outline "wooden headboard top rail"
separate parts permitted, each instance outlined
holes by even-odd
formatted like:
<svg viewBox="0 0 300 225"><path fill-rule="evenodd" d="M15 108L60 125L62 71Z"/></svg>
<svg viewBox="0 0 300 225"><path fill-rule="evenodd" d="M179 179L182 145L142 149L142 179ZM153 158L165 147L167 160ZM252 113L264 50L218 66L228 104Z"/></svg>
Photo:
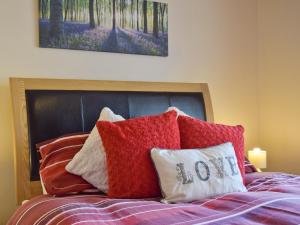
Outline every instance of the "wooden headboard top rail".
<svg viewBox="0 0 300 225"><path fill-rule="evenodd" d="M201 93L204 99L206 120L212 122L214 121L211 99L207 83L173 83L151 82L114 81L82 80L49 79L17 78L10 78L10 84L13 110L14 126L14 139L15 161L15 167L17 191L17 198L19 205L24 199L29 199L42 193L40 181L30 181L30 175L29 134L26 95L26 91L31 90L42 90L65 91L114 91L118 92L122 91L129 92L149 92L192 93Z"/></svg>

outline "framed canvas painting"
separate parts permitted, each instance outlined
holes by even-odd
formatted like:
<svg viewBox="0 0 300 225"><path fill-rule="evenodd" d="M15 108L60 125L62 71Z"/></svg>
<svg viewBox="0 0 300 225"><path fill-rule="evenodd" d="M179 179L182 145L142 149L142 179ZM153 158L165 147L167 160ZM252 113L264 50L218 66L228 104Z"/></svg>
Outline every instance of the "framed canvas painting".
<svg viewBox="0 0 300 225"><path fill-rule="evenodd" d="M39 45L43 48L54 48L80 50L121 53L160 56L168 56L168 7L167 3L163 3L143 0L39 0Z"/></svg>

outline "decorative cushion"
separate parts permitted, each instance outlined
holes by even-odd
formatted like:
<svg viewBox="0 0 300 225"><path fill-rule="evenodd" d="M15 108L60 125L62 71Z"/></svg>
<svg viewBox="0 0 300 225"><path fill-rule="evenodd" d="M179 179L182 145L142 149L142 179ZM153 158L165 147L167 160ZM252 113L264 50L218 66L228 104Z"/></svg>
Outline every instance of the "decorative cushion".
<svg viewBox="0 0 300 225"><path fill-rule="evenodd" d="M154 162L159 178L162 192L164 197L163 201L175 203L180 202L189 202L211 197L222 194L234 192L246 192L247 190L243 183L243 181L237 162L233 146L230 142L220 145L203 149L189 149L176 151L172 150L161 149L155 148L151 150L151 156Z"/></svg>
<svg viewBox="0 0 300 225"><path fill-rule="evenodd" d="M102 142L101 138L99 135L96 125L95 126L81 149L67 165L66 170L71 173L80 176L94 186L103 192L107 193L108 189L108 178L107 171L106 156ZM114 114L109 108L105 107L102 110L98 121L108 121L112 122L125 120L122 116Z"/></svg>
<svg viewBox="0 0 300 225"><path fill-rule="evenodd" d="M42 157L40 169L40 175L47 193L53 195L60 195L72 193L76 192L81 192L87 189L95 189L92 185L88 183L79 176L74 175L69 173L64 169L67 164L82 147L84 143L88 136L88 134L84 134L82 135L77 135L69 136L57 139L47 144L40 147L39 150L41 157Z"/></svg>
<svg viewBox="0 0 300 225"><path fill-rule="evenodd" d="M243 138L244 128L241 126L230 126L210 123L193 118L184 116L179 116L177 120L179 125L181 142L181 148L185 149L196 148L206 148L212 146L218 145L226 142L230 142L233 144L237 159L240 170L243 178L245 174L244 161L245 157L244 152L244 136Z"/></svg>
<svg viewBox="0 0 300 225"><path fill-rule="evenodd" d="M40 147L44 146L61 138L73 136L78 135L82 135L87 133L79 132L79 133L75 133L63 135L57 138L50 139L36 144L36 150L39 152ZM42 179L41 174L40 176L40 180L42 188L42 192L45 196L46 195L48 194L45 188L45 186ZM43 160L40 160L40 164L42 161ZM39 154L40 156L40 153Z"/></svg>
<svg viewBox="0 0 300 225"><path fill-rule="evenodd" d="M160 196L160 192L157 175L150 157L150 150L154 147L180 149L180 138L175 110L160 115L142 117L113 123L101 121L97 122L97 127L102 139L105 148L107 159L109 186L108 196L114 198L143 198Z"/></svg>
<svg viewBox="0 0 300 225"><path fill-rule="evenodd" d="M181 115L182 116L186 116L191 117L189 115L182 111L178 108L173 106L169 107L168 106L167 112L172 111L172 110L176 111L177 115L177 117Z"/></svg>
<svg viewBox="0 0 300 225"><path fill-rule="evenodd" d="M54 138L40 142L35 145L37 151L39 152L41 147L51 143L62 138L70 137L78 135L88 135L88 133L86 132L77 132L75 133L71 133L59 136L59 137Z"/></svg>
<svg viewBox="0 0 300 225"><path fill-rule="evenodd" d="M251 173L258 172L255 166L251 163L247 157L245 157L244 165L245 169L245 173L248 174L246 173Z"/></svg>
<svg viewBox="0 0 300 225"><path fill-rule="evenodd" d="M40 180L42 188L42 191L43 195L47 195L48 193L47 192L43 181L41 175L40 176Z"/></svg>
<svg viewBox="0 0 300 225"><path fill-rule="evenodd" d="M247 157L245 157L244 165L245 169L245 173L250 173L257 172L257 170L253 164L249 161ZM185 116L192 117L190 116L176 107L170 107L166 110L169 111L174 110L176 111L178 116Z"/></svg>

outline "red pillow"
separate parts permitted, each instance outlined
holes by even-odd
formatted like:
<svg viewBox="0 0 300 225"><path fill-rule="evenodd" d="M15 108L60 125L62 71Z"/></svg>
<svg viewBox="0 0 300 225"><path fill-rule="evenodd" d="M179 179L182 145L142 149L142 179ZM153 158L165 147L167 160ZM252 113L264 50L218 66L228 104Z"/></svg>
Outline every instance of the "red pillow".
<svg viewBox="0 0 300 225"><path fill-rule="evenodd" d="M51 143L52 142L53 142L62 138L71 137L71 136L80 135L86 135L89 133L83 132L75 132L77 133L72 133L63 135L56 138L51 139L47 140L46 140L42 142L37 143L36 146L35 145L37 151L39 152L41 147Z"/></svg>
<svg viewBox="0 0 300 225"><path fill-rule="evenodd" d="M108 179L109 187L108 196L114 198L139 198L156 197L161 195L157 175L150 156L150 150L154 147L173 149L180 149L180 136L176 118L177 114L174 110L160 115L142 117L113 123L105 121L101 121L97 122L97 127L102 139L106 154L107 159Z"/></svg>
<svg viewBox="0 0 300 225"><path fill-rule="evenodd" d="M178 116L178 123L180 132L181 144L181 148L185 149L194 148L204 148L221 144L227 142L231 142L234 147L238 163L239 168L241 172L243 179L245 175L244 160L244 136L243 138L244 128L241 126L230 126L210 123L193 118L184 116Z"/></svg>
<svg viewBox="0 0 300 225"><path fill-rule="evenodd" d="M255 166L251 163L247 157L245 157L244 165L245 169L245 173L247 174L248 173L252 173L257 172L257 170Z"/></svg>
<svg viewBox="0 0 300 225"><path fill-rule="evenodd" d="M39 151L41 155L42 159L41 158L40 174L46 190L48 194L55 195L61 195L69 193L80 192L89 189L95 189L92 185L88 183L79 176L74 175L69 173L65 170L65 166L69 163L75 155L82 147L88 136L88 133L83 135L74 135L61 138L54 140L51 142L40 146Z"/></svg>

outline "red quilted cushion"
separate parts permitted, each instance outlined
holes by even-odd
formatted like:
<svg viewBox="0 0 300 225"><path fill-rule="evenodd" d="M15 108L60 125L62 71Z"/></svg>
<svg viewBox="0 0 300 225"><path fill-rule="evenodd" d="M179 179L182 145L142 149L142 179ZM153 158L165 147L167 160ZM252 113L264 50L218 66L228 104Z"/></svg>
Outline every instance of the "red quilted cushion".
<svg viewBox="0 0 300 225"><path fill-rule="evenodd" d="M244 160L244 136L243 138L244 128L241 126L230 126L210 123L193 118L184 116L178 116L178 123L180 131L181 144L181 148L185 149L194 148L204 148L212 146L221 144L227 142L231 142L234 147L238 163L239 168L241 172L243 179L245 175Z"/></svg>
<svg viewBox="0 0 300 225"><path fill-rule="evenodd" d="M160 115L142 117L113 123L104 121L97 122L97 127L102 139L106 151L109 187L108 196L114 198L139 198L156 197L161 195L156 172L150 156L150 150L154 147L173 149L180 149L180 136L178 126L176 119L177 114L174 110Z"/></svg>
<svg viewBox="0 0 300 225"><path fill-rule="evenodd" d="M92 185L88 183L79 176L74 175L69 173L65 170L65 167L74 156L82 147L84 143L88 136L88 134L84 134L82 135L73 135L53 140L40 146L39 151L42 157L40 169L40 174L46 190L48 194L55 195L60 195L84 191L88 189L95 189Z"/></svg>

